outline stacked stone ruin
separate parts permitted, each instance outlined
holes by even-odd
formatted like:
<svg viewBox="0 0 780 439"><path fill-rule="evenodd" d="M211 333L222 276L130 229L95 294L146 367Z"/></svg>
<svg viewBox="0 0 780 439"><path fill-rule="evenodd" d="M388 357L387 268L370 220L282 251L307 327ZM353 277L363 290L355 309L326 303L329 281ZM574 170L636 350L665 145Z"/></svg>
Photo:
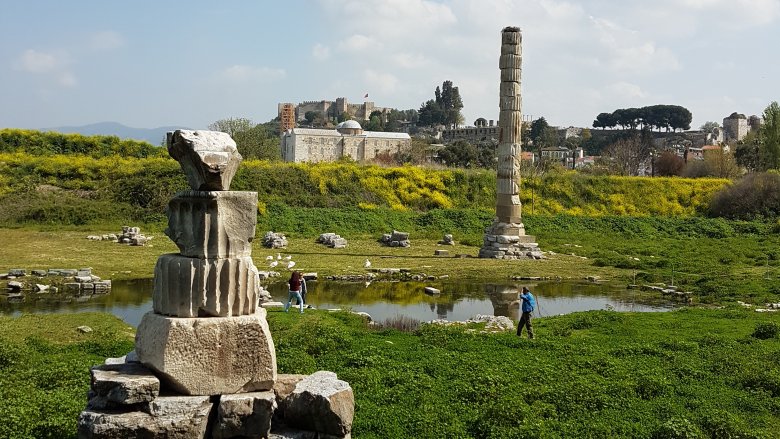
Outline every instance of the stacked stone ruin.
<svg viewBox="0 0 780 439"><path fill-rule="evenodd" d="M543 257L532 235L526 235L521 216L521 204L519 194L521 149L522 115L521 83L522 37L519 27L507 27L502 30L502 40L499 64L500 71L499 122L499 144L497 148L497 187L496 216L491 226L486 229L482 246L479 253L479 258L514 259L531 258L538 259Z"/></svg>
<svg viewBox="0 0 780 439"><path fill-rule="evenodd" d="M284 234L280 233L276 233L272 231L268 231L264 236L262 242L263 246L267 248L277 249L278 248L287 248L288 243L287 239Z"/></svg>
<svg viewBox="0 0 780 439"><path fill-rule="evenodd" d="M347 247L347 240L339 235L335 233L330 233L326 233L320 234L316 241L317 242L325 245L330 248L334 248L338 249Z"/></svg>
<svg viewBox="0 0 780 439"><path fill-rule="evenodd" d="M354 398L351 387L331 372L322 371L311 375L278 375L274 345L266 319L266 310L259 305L260 286L258 272L251 259L251 244L256 226L257 197L255 192L228 191L229 186L241 160L234 141L224 132L178 130L168 135L168 152L181 164L192 190L179 193L169 202L167 235L177 244L180 253L161 255L155 268L153 310L144 316L137 330L135 353L91 369L92 379L88 405L79 418L79 438L221 438L350 437L354 412Z"/></svg>
<svg viewBox="0 0 780 439"><path fill-rule="evenodd" d="M394 230L391 234L383 234L380 239L380 242L385 245L392 247L410 247L409 234L408 232L402 232Z"/></svg>

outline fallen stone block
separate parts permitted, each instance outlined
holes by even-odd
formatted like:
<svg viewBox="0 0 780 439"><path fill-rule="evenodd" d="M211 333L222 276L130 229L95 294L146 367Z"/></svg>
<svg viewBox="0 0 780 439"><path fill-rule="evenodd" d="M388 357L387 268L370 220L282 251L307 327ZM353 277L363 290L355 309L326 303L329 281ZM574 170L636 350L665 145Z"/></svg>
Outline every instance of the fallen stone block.
<svg viewBox="0 0 780 439"><path fill-rule="evenodd" d="M205 439L208 435L208 424L209 416L213 408L213 404L208 396L198 396L194 397L159 397L149 403L144 411L119 412L109 411L85 410L78 417L78 438L83 439L122 439L126 438L163 439Z"/></svg>
<svg viewBox="0 0 780 439"><path fill-rule="evenodd" d="M90 370L91 376L91 385L90 398L88 404L88 409L107 409L149 402L159 395L160 387L160 381L149 369L138 363L128 363L124 362L114 364L106 364L94 367Z"/></svg>
<svg viewBox="0 0 780 439"><path fill-rule="evenodd" d="M354 415L354 396L350 386L347 382L337 379L336 373L325 371L319 371L298 382L290 395L283 400L284 422L289 426L341 437L350 434Z"/></svg>
<svg viewBox="0 0 780 439"><path fill-rule="evenodd" d="M270 432L272 416L277 405L273 391L221 395L217 408L217 416L211 434L213 439L227 439L231 438L254 439L266 438Z"/></svg>

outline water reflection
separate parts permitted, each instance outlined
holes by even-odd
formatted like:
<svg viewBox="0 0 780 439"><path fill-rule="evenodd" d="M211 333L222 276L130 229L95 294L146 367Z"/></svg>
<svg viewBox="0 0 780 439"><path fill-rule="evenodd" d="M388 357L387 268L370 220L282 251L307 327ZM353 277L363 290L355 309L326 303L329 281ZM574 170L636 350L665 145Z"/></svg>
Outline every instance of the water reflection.
<svg viewBox="0 0 780 439"><path fill-rule="evenodd" d="M664 311L672 308L673 304L662 300L654 293L636 291L603 284L576 282L551 282L490 284L470 282L375 282L370 284L323 281L309 282L308 303L319 309L344 308L370 313L376 321L380 321L400 315L424 321L436 319L465 320L476 314L502 315L518 320L517 294L523 285L528 286L537 298L538 309L535 315L545 316L608 308L620 311ZM43 295L28 295L23 303L8 303L0 296L0 313L14 315L38 312L82 312L93 311L113 313L131 325L137 326L145 312L151 310L152 279L141 279L128 281L114 281L110 294L83 298L54 300ZM287 286L281 282L268 286L274 300L287 301ZM428 295L423 291L427 285L440 289L441 295Z"/></svg>

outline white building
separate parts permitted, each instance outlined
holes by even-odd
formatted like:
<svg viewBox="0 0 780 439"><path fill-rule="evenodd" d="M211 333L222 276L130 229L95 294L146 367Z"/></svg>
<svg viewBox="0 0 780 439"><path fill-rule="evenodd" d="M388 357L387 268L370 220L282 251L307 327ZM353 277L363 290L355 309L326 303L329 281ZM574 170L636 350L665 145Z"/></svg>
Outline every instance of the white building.
<svg viewBox="0 0 780 439"><path fill-rule="evenodd" d="M411 144L411 139L408 133L363 131L359 123L353 120L349 120L338 124L335 130L323 129L293 128L283 133L281 137L281 151L282 159L287 162L322 162L335 161L346 156L358 161L369 161L383 154L395 154L409 148Z"/></svg>

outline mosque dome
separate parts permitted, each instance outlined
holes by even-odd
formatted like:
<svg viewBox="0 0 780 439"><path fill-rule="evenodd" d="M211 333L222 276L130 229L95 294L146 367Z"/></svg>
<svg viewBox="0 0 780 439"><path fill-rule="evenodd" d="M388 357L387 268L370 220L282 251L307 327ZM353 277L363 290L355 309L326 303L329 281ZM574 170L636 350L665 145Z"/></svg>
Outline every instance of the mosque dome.
<svg viewBox="0 0 780 439"><path fill-rule="evenodd" d="M353 120L348 120L338 124L336 128L338 132L344 134L355 135L359 135L363 133L363 130L361 126L357 121Z"/></svg>
<svg viewBox="0 0 780 439"><path fill-rule="evenodd" d="M341 123L343 124L342 128L363 130L361 126L357 121L353 120L348 120Z"/></svg>

